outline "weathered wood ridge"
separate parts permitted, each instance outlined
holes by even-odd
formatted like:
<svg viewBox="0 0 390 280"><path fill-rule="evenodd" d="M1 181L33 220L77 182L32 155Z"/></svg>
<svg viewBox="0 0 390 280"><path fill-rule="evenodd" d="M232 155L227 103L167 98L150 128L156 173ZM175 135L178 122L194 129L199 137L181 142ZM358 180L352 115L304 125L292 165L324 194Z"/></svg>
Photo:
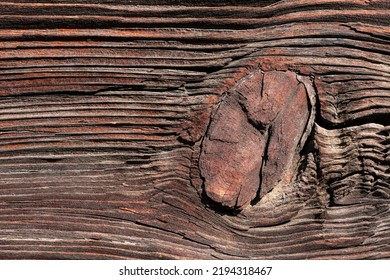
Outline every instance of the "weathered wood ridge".
<svg viewBox="0 0 390 280"><path fill-rule="evenodd" d="M386 0L298 0L230 1L134 0L66 1L22 0L0 3L0 258L34 258L109 259L126 258L157 259L245 259L249 258L290 259L329 259L390 258L390 2Z"/></svg>

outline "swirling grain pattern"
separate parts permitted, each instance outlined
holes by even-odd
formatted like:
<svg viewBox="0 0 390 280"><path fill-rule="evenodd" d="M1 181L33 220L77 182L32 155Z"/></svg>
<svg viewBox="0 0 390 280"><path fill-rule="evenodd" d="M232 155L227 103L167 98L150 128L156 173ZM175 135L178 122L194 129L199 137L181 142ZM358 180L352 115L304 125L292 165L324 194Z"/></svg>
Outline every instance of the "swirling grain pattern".
<svg viewBox="0 0 390 280"><path fill-rule="evenodd" d="M61 1L23 0L0 3L0 258L40 259L362 259L390 258L390 46L390 2L385 0L340 0L194 1L173 0L153 1L71 0ZM317 100L314 127L297 156L296 173L288 185L279 185L263 194L261 199L235 214L214 204L203 195L203 180L198 167L202 141L219 105L240 80L257 71L264 73L291 73L311 79Z"/></svg>

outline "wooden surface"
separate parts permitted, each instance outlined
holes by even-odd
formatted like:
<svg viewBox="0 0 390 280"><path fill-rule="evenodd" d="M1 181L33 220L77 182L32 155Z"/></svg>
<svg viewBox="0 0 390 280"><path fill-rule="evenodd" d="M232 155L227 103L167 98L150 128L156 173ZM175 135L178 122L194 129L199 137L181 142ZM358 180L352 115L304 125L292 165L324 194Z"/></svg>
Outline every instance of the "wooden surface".
<svg viewBox="0 0 390 280"><path fill-rule="evenodd" d="M265 259L390 259L390 3L386 0L200 1L162 0L109 1L65 1L21 0L0 3L0 258L79 259ZM215 144L211 149L216 156L201 156L210 146L210 139L224 140L227 148ZM219 191L232 191L232 196L212 196ZM209 183L212 178L219 178L217 186ZM291 141L292 137L299 137L305 141ZM241 185L233 181L242 177Z"/></svg>

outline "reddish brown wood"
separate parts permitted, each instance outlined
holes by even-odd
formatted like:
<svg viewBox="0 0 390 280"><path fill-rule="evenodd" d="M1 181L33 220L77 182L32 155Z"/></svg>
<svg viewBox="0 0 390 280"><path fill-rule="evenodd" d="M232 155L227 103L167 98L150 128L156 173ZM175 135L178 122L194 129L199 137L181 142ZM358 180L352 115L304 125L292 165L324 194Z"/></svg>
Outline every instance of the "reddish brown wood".
<svg viewBox="0 0 390 280"><path fill-rule="evenodd" d="M205 137L199 163L202 177L204 177L205 191L210 198L223 206L240 209L256 199L262 197L278 184L289 185L296 173L298 156L305 140L305 132L310 133L311 129L310 115L312 105L305 87L294 72L273 71L264 73L257 71L243 78L229 91L218 106Z"/></svg>
<svg viewBox="0 0 390 280"><path fill-rule="evenodd" d="M360 259L382 259L390 257L390 117L390 2L386 0L294 0L194 1L172 0L153 1L69 0L63 1L21 0L0 3L0 258L5 259Z"/></svg>

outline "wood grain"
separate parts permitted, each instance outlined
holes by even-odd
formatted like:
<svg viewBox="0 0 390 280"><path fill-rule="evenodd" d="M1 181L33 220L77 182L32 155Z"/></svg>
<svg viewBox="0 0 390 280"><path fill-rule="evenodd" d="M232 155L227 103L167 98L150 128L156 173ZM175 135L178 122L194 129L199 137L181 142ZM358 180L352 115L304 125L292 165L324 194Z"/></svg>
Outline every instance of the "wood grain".
<svg viewBox="0 0 390 280"><path fill-rule="evenodd" d="M390 2L385 0L330 0L200 1L167 0L159 1L72 1L21 0L0 3L0 259L321 259L390 259ZM289 184L280 184L270 189L240 211L232 211L216 204L205 195L199 163L203 140L220 104L233 98L232 89L241 81L256 71L263 73L292 73L304 79L305 91L316 97L312 127L301 147L294 149L296 160ZM286 137L282 128L277 134Z"/></svg>

